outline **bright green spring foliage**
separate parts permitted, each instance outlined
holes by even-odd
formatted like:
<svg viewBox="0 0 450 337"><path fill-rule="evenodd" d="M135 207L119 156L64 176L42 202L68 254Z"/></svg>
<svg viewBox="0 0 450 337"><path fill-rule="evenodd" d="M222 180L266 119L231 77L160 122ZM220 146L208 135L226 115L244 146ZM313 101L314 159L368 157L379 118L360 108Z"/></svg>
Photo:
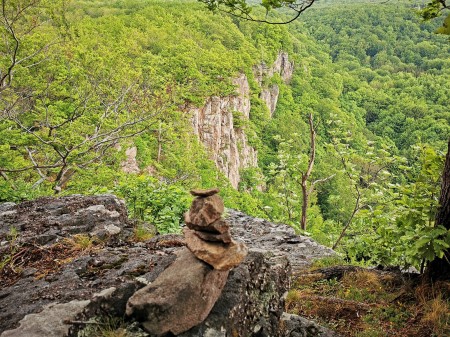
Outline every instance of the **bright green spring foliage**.
<svg viewBox="0 0 450 337"><path fill-rule="evenodd" d="M448 102L450 95L450 52L447 37L433 35L438 24L432 21L423 23L408 5L385 5L324 2L323 6L310 8L292 25L264 25L212 13L197 2L171 1L73 1L67 4L44 1L9 0L7 14L10 18L18 4L35 3L13 28L20 34L17 62L13 64L15 36L3 19L0 30L9 44L1 44L0 71L4 78L0 93L0 201L19 201L57 192L61 194L114 192L125 198L132 216L155 225L160 233L179 232L183 212L188 208L188 190L195 187L219 187L226 206L299 228L302 199L299 181L310 151L307 115L313 113L317 133L316 156L311 181L334 177L317 186L309 198L307 232L322 243L334 245L351 259L387 263L420 265L421 261L440 256L448 243L441 229L432 225L442 155L450 129ZM246 133L250 143L258 152L258 167L243 168L238 191L232 188L192 130L189 108L202 106L208 97L235 95L232 79L241 74L247 75L250 88L250 120L245 119L241 111L233 111L234 128ZM279 74L262 77L262 88L278 88L280 94L273 116L260 96L261 90L253 66L263 64L269 69L281 50L288 53L296 68L289 82L284 82ZM137 148L136 165L141 174L125 174L121 170L127 160L126 149ZM265 1L266 8L270 9L294 3L287 1ZM428 150L418 155L417 145ZM267 18L287 18L271 13ZM264 13L256 11L252 12L264 19Z"/></svg>
<svg viewBox="0 0 450 337"><path fill-rule="evenodd" d="M450 11L450 3L446 0L433 0L429 2L428 1L427 5L422 8L419 12L422 17L426 20L436 19L437 17L444 16L444 18L442 26L436 29L436 33L441 34L450 35L450 13L447 12Z"/></svg>
<svg viewBox="0 0 450 337"><path fill-rule="evenodd" d="M275 24L286 24L295 21L300 15L302 13L316 2L315 0L262 0L258 1L238 0L198 0L199 2L204 3L209 10L214 11L219 11L227 13L244 20L248 20L253 22ZM289 12L289 16L281 17L278 15L270 16L271 12L278 9L284 9ZM264 11L259 11L259 9L264 9Z"/></svg>
<svg viewBox="0 0 450 337"><path fill-rule="evenodd" d="M173 233L180 233L181 229L180 225L182 221L183 215L188 208L191 201L184 189L178 186L160 181L151 177L139 176L130 176L120 185L115 190L118 196L123 197L126 201L131 217L153 224L160 234Z"/></svg>
<svg viewBox="0 0 450 337"><path fill-rule="evenodd" d="M390 204L378 210L377 215L373 218L374 224L378 227L374 240L379 243L381 247L390 247L389 250L375 251L371 258L380 259L380 263L387 261L394 262L398 264L419 266L421 263L431 261L436 257L442 258L445 250L450 247L450 234L444 226L435 226L434 222L438 204L440 180L443 164L443 156L428 146L417 146L415 150L419 160L415 167L411 168L405 166L410 183L391 185L386 194L390 200ZM382 256L388 252L389 256Z"/></svg>

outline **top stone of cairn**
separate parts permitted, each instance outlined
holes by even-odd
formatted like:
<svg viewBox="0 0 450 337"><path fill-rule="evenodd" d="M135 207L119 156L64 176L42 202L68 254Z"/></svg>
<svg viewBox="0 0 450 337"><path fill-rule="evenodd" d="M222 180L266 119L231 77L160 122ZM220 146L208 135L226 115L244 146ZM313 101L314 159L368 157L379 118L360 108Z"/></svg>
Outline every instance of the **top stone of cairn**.
<svg viewBox="0 0 450 337"><path fill-rule="evenodd" d="M219 191L218 187L213 189L194 189L190 191L191 195L198 197L206 197L214 195L218 193Z"/></svg>

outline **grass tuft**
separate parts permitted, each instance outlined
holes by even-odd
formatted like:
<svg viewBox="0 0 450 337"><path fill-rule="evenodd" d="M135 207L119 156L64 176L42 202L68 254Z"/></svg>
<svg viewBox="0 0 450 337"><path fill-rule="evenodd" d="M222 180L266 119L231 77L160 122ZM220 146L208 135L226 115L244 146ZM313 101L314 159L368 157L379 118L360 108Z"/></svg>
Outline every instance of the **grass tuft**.
<svg viewBox="0 0 450 337"><path fill-rule="evenodd" d="M135 242L141 242L146 241L154 237L155 235L155 233L151 230L143 225L137 225L134 230L134 235L133 237Z"/></svg>
<svg viewBox="0 0 450 337"><path fill-rule="evenodd" d="M64 238L64 244L68 245L66 246L71 246L73 250L82 251L88 251L92 249L95 245L96 242L98 241L96 237L92 237L87 234L77 234L69 238Z"/></svg>
<svg viewBox="0 0 450 337"><path fill-rule="evenodd" d="M435 298L430 299L423 303L423 315L421 321L422 323L430 328L436 336L450 336L450 304L448 300L443 299L442 294L438 294Z"/></svg>

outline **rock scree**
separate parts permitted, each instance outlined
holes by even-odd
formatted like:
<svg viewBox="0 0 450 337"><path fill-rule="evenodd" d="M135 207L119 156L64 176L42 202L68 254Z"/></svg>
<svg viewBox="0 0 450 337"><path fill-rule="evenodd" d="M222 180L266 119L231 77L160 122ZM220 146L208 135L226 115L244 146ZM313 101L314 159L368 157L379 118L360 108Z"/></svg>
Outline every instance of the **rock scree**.
<svg viewBox="0 0 450 337"><path fill-rule="evenodd" d="M292 337L297 336L335 336L301 317L284 315L284 299L292 272L299 274L313 259L333 255L333 251L316 243L308 237L299 236L288 226L248 216L240 212L228 209L224 219L216 190L196 190L191 193L199 199L213 198L201 201L213 210L207 215L198 218L203 222L192 221L190 209L186 217L185 237L178 235L160 235L139 243L134 236L134 222L128 219L124 202L113 195L85 196L78 195L56 198L43 198L18 204L8 203L0 204L0 255L3 261L8 260L0 271L0 336L31 336L36 337L59 336L84 337L99 336L94 327L101 327L112 318L120 321L130 337L155 336L207 337L250 336ZM244 249L232 258L218 255L216 261L228 261L228 266L222 270L214 267L215 261L206 262L214 255L215 250L203 253L209 246L233 248L233 242ZM146 309L158 301L175 302L176 307L164 307L173 322L165 323L156 315L149 318ZM80 235L89 242L87 246L81 246L76 239ZM178 322L182 316L197 323ZM196 244L200 240L207 248L197 249ZM153 286L153 290L149 292L141 290Z"/></svg>

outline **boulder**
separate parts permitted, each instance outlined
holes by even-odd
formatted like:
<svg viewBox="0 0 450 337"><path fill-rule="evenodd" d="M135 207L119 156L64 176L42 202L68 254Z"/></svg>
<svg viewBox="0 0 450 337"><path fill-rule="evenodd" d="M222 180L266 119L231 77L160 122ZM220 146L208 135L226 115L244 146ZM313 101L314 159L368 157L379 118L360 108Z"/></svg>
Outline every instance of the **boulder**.
<svg viewBox="0 0 450 337"><path fill-rule="evenodd" d="M214 267L214 269L223 270L228 270L240 264L244 259L247 254L248 250L245 244L240 242L236 242L232 239L230 243L204 241L197 236L194 231L185 228L184 233L187 247L196 257Z"/></svg>
<svg viewBox="0 0 450 337"><path fill-rule="evenodd" d="M248 337L253 336L278 337L280 318L284 310L283 294L288 290L289 284L290 267L288 259L282 254L275 254L269 251L255 249L251 249L242 264L231 270L226 284L219 298L208 316L202 323L179 335L179 337L227 337L231 336Z"/></svg>
<svg viewBox="0 0 450 337"><path fill-rule="evenodd" d="M135 293L128 301L126 314L141 322L146 331L153 335L162 335L169 332L177 335L188 330L204 321L221 293L228 276L228 271L222 271L214 269L205 263L199 260L188 250L184 248L177 253L177 259L152 283Z"/></svg>
<svg viewBox="0 0 450 337"><path fill-rule="evenodd" d="M185 217L186 224L189 226L191 224L196 225L202 227L206 227L222 217L221 216L224 210L224 205L222 199L217 195L214 195L206 197L199 197L193 200L192 204L188 213Z"/></svg>

